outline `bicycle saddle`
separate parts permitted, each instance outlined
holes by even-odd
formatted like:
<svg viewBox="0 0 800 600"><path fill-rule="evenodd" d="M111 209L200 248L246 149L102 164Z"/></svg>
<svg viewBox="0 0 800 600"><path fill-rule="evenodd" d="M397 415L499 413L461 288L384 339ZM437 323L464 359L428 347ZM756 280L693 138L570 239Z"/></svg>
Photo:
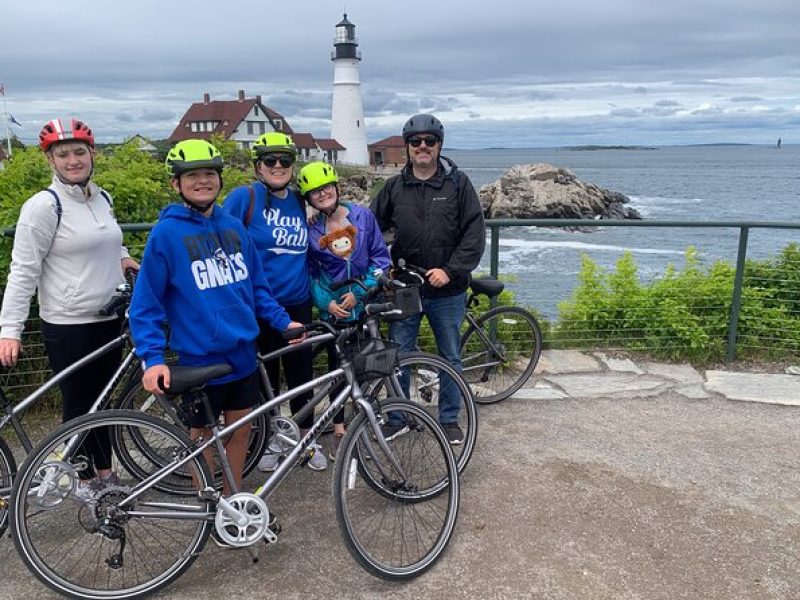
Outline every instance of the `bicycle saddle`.
<svg viewBox="0 0 800 600"><path fill-rule="evenodd" d="M474 278L471 280L470 287L475 294L484 294L490 297L498 296L504 290L504 283L490 276L483 276L485 277Z"/></svg>
<svg viewBox="0 0 800 600"><path fill-rule="evenodd" d="M202 367L174 366L170 366L171 379L171 383L170 387L167 391L167 395L174 396L181 394L193 388L198 387L209 380L229 374L233 368L228 364L216 364Z"/></svg>

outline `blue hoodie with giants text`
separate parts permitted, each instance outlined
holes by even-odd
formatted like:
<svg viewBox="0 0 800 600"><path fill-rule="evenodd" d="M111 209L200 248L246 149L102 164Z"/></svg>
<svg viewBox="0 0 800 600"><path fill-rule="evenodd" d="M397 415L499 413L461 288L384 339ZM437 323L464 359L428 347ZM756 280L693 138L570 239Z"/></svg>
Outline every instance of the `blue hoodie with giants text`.
<svg viewBox="0 0 800 600"><path fill-rule="evenodd" d="M215 207L208 219L183 205L173 204L164 209L148 238L129 310L130 327L137 354L148 368L165 362L166 338L163 326L165 320L169 326L169 348L178 354L179 364L193 366L229 363L234 369L232 373L212 382L219 383L236 380L252 373L256 367L256 340L259 331L256 316L266 321L276 330L283 331L289 326L290 319L284 309L275 301L263 272L257 251L241 222Z"/></svg>

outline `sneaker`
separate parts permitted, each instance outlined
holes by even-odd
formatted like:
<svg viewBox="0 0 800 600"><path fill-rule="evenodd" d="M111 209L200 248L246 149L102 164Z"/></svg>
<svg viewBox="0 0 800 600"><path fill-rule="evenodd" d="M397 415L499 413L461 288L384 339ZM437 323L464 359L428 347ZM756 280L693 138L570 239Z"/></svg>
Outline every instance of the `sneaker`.
<svg viewBox="0 0 800 600"><path fill-rule="evenodd" d="M442 425L444 431L449 443L452 445L458 445L462 444L464 440L464 436L463 432L460 427L457 423L447 423Z"/></svg>
<svg viewBox="0 0 800 600"><path fill-rule="evenodd" d="M271 472L275 471L279 463L280 459L280 455L270 451L271 450L266 450L259 461L257 467L260 471L265 472Z"/></svg>
<svg viewBox="0 0 800 600"><path fill-rule="evenodd" d="M98 477L87 481L79 481L74 491L74 495L82 502L86 504L95 504L99 495L103 491L104 487L102 482Z"/></svg>
<svg viewBox="0 0 800 600"><path fill-rule="evenodd" d="M116 473L112 473L106 477L100 478L101 485L105 488L109 488L113 487L123 491L130 492L131 488L127 485L120 479Z"/></svg>
<svg viewBox="0 0 800 600"><path fill-rule="evenodd" d="M391 441L403 435L409 431L408 425L403 423L396 424L392 423L386 423L381 426L382 433L386 442Z"/></svg>
<svg viewBox="0 0 800 600"><path fill-rule="evenodd" d="M330 450L328 454L328 459L335 462L338 449L345 434L334 434L332 438L331 446Z"/></svg>
<svg viewBox="0 0 800 600"><path fill-rule="evenodd" d="M327 459L321 447L318 443L314 442L309 448L309 456L306 463L311 470L318 471L322 471L327 469L328 463Z"/></svg>

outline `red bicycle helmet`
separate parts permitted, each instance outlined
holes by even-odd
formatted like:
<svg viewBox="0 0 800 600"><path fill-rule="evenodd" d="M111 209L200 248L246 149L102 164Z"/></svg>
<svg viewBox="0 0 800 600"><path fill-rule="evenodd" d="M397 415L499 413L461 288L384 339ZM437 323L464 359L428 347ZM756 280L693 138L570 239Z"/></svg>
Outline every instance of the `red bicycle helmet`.
<svg viewBox="0 0 800 600"><path fill-rule="evenodd" d="M71 140L84 142L93 148L95 143L92 131L86 124L74 118L70 120L70 128L66 129L63 125L61 119L54 119L47 122L43 127L39 135L39 145L42 150L47 152L54 143Z"/></svg>

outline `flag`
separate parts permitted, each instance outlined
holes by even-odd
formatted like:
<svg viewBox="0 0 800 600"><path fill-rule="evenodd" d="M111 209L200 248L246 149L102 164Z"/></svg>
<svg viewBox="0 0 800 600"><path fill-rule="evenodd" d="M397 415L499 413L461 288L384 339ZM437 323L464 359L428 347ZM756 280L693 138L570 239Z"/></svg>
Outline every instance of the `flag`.
<svg viewBox="0 0 800 600"><path fill-rule="evenodd" d="M14 118L12 114L8 113L9 119L11 123L15 124L20 127L22 127L21 123Z"/></svg>

